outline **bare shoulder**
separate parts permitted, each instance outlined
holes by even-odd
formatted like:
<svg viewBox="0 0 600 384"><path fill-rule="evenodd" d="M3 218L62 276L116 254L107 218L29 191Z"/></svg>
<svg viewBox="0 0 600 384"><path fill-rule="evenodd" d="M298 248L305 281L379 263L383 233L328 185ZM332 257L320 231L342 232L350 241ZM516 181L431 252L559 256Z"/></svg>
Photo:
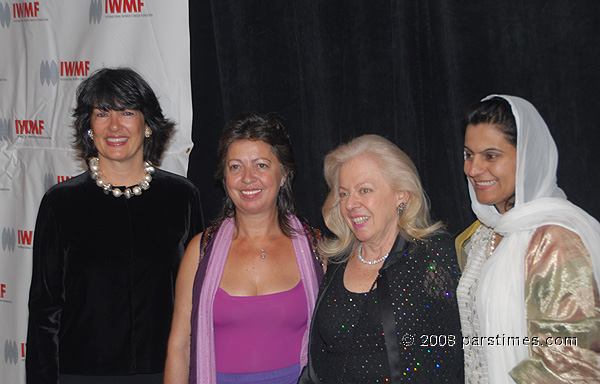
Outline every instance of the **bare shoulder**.
<svg viewBox="0 0 600 384"><path fill-rule="evenodd" d="M188 248L193 245L200 245L202 238L202 237L204 234L204 232L201 232L197 234L189 241Z"/></svg>
<svg viewBox="0 0 600 384"><path fill-rule="evenodd" d="M200 257L200 246L202 241L202 237L203 233L199 233L192 238L188 244L186 248L182 262L182 264L186 264L187 267L192 263L198 264Z"/></svg>

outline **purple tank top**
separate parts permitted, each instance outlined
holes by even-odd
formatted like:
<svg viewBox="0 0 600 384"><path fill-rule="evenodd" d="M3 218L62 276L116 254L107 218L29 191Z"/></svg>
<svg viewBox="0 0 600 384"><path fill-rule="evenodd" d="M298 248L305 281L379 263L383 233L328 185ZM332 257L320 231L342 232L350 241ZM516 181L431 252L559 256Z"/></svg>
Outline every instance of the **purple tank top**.
<svg viewBox="0 0 600 384"><path fill-rule="evenodd" d="M231 296L219 287L214 300L213 311L216 367L216 372L227 373L249 373L269 371L283 368L299 363L302 340L307 325L308 310L305 290L301 280L295 287L288 291L259 296Z"/></svg>

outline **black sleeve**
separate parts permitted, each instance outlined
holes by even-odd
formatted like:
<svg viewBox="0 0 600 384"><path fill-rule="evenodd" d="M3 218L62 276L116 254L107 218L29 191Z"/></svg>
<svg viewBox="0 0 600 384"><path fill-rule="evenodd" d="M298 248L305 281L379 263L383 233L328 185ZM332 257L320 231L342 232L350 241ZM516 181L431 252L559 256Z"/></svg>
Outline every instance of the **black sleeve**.
<svg viewBox="0 0 600 384"><path fill-rule="evenodd" d="M204 231L205 227L202 207L201 203L201 199L199 189L195 188L193 199L190 206L190 225L189 229L188 236L185 243L187 247L187 245L195 235L199 233Z"/></svg>
<svg viewBox="0 0 600 384"><path fill-rule="evenodd" d="M440 236L431 240L428 249L429 256L427 260L426 274L423 282L425 290L429 293L431 300L430 304L437 314L437 320L430 325L437 323L437 327L430 328L425 336L429 335L429 340L422 340L431 347L432 343L438 344L442 342L446 343L444 365L441 370L451 382L464 382L464 360L462 346L462 336L456 292L460 277L460 273L453 240L446 236ZM452 340L450 335L455 336ZM433 345L432 349L437 348Z"/></svg>
<svg viewBox="0 0 600 384"><path fill-rule="evenodd" d="M64 286L63 282L64 270L64 254L61 242L61 228L55 213L47 197L44 197L39 210L35 228L35 232L33 251L33 265L32 278L29 299L29 315L27 339L26 374L26 380L27 384L57 383L59 367L58 359L58 334L60 326L61 313L64 302Z"/></svg>

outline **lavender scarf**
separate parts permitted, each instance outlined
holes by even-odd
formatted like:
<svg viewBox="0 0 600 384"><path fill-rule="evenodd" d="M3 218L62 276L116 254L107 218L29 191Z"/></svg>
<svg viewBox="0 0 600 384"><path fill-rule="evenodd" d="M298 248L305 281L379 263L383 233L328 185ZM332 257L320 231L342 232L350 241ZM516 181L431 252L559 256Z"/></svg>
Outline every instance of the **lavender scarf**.
<svg viewBox="0 0 600 384"><path fill-rule="evenodd" d="M216 379L213 324L213 303L221 278L233 236L235 224L234 218L228 218L222 222L209 247L207 253L200 262L194 285L192 320L192 325L190 365L190 383L216 383ZM318 290L319 279L322 275L315 267L315 259L307 236L302 236L306 231L298 218L292 215L287 216L292 229L292 240L300 275L306 292L308 316L307 328L303 337L300 360L300 367L306 365L310 324ZM206 258L207 262L203 263Z"/></svg>

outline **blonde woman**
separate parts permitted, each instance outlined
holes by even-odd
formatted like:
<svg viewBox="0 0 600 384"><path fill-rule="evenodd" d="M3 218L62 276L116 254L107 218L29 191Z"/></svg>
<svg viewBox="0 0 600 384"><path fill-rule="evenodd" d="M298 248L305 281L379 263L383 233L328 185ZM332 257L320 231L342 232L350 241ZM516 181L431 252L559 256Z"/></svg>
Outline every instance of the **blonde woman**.
<svg viewBox="0 0 600 384"><path fill-rule="evenodd" d="M339 147L325 157L324 172L330 191L322 210L326 225L337 238L325 241L321 248L321 255L328 261L327 272L319 294L311 331L308 366L301 379L301 383L358 383L397 382L409 379L421 383L460 382L463 374L458 309L454 293L459 278L452 241L441 233L442 223L432 223L429 218L428 201L422 188L416 168L408 156L388 140L376 135L365 135Z"/></svg>

